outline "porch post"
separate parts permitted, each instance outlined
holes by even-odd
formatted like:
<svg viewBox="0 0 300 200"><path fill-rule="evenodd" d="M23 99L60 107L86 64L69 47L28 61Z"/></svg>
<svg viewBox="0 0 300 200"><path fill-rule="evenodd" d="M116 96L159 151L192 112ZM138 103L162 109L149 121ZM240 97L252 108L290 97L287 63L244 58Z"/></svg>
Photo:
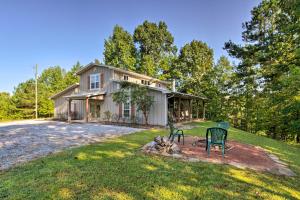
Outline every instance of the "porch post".
<svg viewBox="0 0 300 200"><path fill-rule="evenodd" d="M178 120L180 123L181 119L181 99L179 96L178 103Z"/></svg>
<svg viewBox="0 0 300 200"><path fill-rule="evenodd" d="M203 99L203 120L205 120L205 103Z"/></svg>
<svg viewBox="0 0 300 200"><path fill-rule="evenodd" d="M189 104L189 109L190 107L189 112L189 117L191 121L192 119L192 99L190 99Z"/></svg>
<svg viewBox="0 0 300 200"><path fill-rule="evenodd" d="M86 116L84 117L86 117L85 121L88 122L89 112L89 99L90 98L86 97Z"/></svg>
<svg viewBox="0 0 300 200"><path fill-rule="evenodd" d="M173 97L173 105L172 118L175 118L176 111L175 106L175 97Z"/></svg>
<svg viewBox="0 0 300 200"><path fill-rule="evenodd" d="M71 121L71 101L73 100L69 99L68 100L68 120L67 118L68 122L69 124Z"/></svg>
<svg viewBox="0 0 300 200"><path fill-rule="evenodd" d="M199 118L199 100L196 101L196 106L197 110L195 111L197 111L196 116L198 120Z"/></svg>

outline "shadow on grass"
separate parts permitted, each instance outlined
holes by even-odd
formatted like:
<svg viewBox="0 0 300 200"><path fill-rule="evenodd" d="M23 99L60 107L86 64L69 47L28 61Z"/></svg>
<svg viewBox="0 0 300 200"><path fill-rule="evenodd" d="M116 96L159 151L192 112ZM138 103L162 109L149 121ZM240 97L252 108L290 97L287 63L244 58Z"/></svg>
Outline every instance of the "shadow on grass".
<svg viewBox="0 0 300 200"><path fill-rule="evenodd" d="M217 165L199 162L195 163L184 162L169 158L146 155L140 151L140 147L151 140L157 135L167 135L166 130L150 130L112 139L102 143L71 149L58 154L52 155L0 173L0 199L124 199L234 199L265 199L269 198L290 199L300 198L299 190L300 184L296 178L289 178L260 173L249 170L243 170L225 165ZM186 131L190 134L202 134L204 129L194 130Z"/></svg>

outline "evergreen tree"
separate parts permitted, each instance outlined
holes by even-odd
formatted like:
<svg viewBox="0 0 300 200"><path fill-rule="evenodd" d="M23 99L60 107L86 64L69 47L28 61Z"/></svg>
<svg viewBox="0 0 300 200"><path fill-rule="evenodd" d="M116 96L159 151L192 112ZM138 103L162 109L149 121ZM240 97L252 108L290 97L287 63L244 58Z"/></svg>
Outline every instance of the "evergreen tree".
<svg viewBox="0 0 300 200"><path fill-rule="evenodd" d="M35 105L35 80L31 79L19 84L15 89L13 93L12 100L13 102L16 106L16 113L17 111L19 117L25 119L32 118L34 117Z"/></svg>
<svg viewBox="0 0 300 200"><path fill-rule="evenodd" d="M76 72L80 70L82 67L82 66L78 60L77 63L71 67L73 68L69 69L71 70L67 72L64 77L64 84L65 86L63 87L67 87L76 83L79 83L79 76L76 75Z"/></svg>
<svg viewBox="0 0 300 200"><path fill-rule="evenodd" d="M240 78L240 84L242 87L242 93L245 100L244 108L245 120L247 124L246 129L251 128L252 124L256 127L275 137L287 138L287 133L292 133L295 128L294 124L299 120L298 112L297 110L299 101L294 101L292 110L290 106L291 99L295 99L299 92L300 85L295 78L294 74L298 73L297 69L299 66L299 58L296 53L299 48L299 40L297 34L299 37L299 16L297 13L296 1L292 0L285 1L275 0L264 0L256 7L251 12L252 16L251 20L243 25L244 30L242 34L245 45L241 45L235 44L231 41L225 43L225 47L231 55L241 60L238 69L238 74ZM253 102L261 102L267 106L257 105ZM286 82L290 82L293 76L293 85L286 84ZM255 109L263 109L258 111L259 115L254 112ZM284 91L292 91L288 94Z"/></svg>

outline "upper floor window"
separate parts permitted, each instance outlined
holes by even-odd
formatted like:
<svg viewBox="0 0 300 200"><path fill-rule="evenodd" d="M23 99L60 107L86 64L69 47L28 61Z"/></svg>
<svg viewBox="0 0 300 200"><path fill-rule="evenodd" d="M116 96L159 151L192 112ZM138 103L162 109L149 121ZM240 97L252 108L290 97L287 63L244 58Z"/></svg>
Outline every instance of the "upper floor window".
<svg viewBox="0 0 300 200"><path fill-rule="evenodd" d="M150 81L145 80L141 80L141 83L145 85L150 85Z"/></svg>
<svg viewBox="0 0 300 200"><path fill-rule="evenodd" d="M91 74L90 77L90 89L92 90L101 88L100 87L100 74Z"/></svg>
<svg viewBox="0 0 300 200"><path fill-rule="evenodd" d="M128 81L129 79L128 75L124 75L123 78L125 81Z"/></svg>

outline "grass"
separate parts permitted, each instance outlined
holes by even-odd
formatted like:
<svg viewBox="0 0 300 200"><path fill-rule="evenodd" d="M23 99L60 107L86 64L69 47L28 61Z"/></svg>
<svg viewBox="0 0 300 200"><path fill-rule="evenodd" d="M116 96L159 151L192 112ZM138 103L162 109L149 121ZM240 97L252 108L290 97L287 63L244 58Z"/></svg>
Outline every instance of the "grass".
<svg viewBox="0 0 300 200"><path fill-rule="evenodd" d="M142 145L152 140L154 136L168 134L163 130L149 130L109 140L105 142L67 150L60 153L48 156L25 164L0 173L0 199L130 199L247 199L300 199L300 157L300 148L267 138L240 131L236 129L229 129L229 139L261 146L278 156L290 165L291 169L297 173L297 177L285 177L272 175L268 173L260 173L253 171L240 169L226 165L219 165L199 162L195 163L188 163L165 157L145 155L139 150ZM195 123L201 126L184 132L193 135L204 135L206 128L213 125L211 122Z"/></svg>

